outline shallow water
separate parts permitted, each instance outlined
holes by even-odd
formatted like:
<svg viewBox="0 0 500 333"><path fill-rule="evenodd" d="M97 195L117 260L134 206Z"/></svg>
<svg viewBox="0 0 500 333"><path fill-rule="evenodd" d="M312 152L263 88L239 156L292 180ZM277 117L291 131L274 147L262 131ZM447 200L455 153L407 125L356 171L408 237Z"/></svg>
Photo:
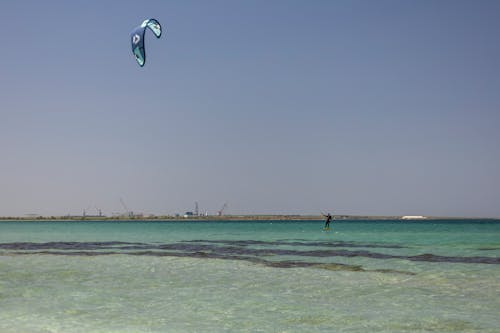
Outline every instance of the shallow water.
<svg viewBox="0 0 500 333"><path fill-rule="evenodd" d="M431 221L421 222L351 221L334 222L331 232L322 232L322 221L290 222L139 222L0 222L0 332L307 332L499 332L500 286L500 223L489 221Z"/></svg>

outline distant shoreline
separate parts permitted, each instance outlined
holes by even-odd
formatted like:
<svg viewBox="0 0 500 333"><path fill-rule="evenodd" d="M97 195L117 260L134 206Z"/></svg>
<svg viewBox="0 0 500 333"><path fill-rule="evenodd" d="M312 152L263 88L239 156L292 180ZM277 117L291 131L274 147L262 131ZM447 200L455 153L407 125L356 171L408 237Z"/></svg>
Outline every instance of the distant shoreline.
<svg viewBox="0 0 500 333"><path fill-rule="evenodd" d="M137 216L133 217L121 216L116 217L98 216L49 216L27 217L0 217L0 221L24 221L28 222L45 221L75 222L82 221L108 221L112 222L135 221L152 222L156 221L161 222L190 222L203 221L208 222L231 221L323 221L324 217L320 215L235 215L213 216L191 216L187 217L177 216ZM449 220L483 220L500 221L500 218L484 217L441 217L427 216L423 218L406 219L401 216L369 216L347 215L333 215L334 220L340 221L344 220L349 221L363 220L367 221L372 220L416 221Z"/></svg>

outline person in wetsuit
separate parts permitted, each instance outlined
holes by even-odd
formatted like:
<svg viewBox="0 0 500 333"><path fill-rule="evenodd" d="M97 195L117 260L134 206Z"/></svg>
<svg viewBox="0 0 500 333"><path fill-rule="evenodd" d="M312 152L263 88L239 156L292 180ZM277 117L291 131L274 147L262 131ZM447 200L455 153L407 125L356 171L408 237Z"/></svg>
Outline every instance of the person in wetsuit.
<svg viewBox="0 0 500 333"><path fill-rule="evenodd" d="M324 229L329 229L331 220L332 220L332 217L330 213L329 213L326 215L323 214L324 217L326 218L325 223Z"/></svg>

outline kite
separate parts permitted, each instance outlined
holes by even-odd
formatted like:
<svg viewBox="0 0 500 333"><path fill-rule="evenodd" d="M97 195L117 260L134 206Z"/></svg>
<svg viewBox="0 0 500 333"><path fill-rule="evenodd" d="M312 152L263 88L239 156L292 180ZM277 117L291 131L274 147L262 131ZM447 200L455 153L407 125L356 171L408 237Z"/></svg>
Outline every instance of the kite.
<svg viewBox="0 0 500 333"><path fill-rule="evenodd" d="M154 34L158 38L160 38L162 31L160 23L155 19L151 18L144 21L137 27L132 31L131 35L131 41L132 51L138 64L142 67L145 65L146 57L144 39L146 28L149 28Z"/></svg>

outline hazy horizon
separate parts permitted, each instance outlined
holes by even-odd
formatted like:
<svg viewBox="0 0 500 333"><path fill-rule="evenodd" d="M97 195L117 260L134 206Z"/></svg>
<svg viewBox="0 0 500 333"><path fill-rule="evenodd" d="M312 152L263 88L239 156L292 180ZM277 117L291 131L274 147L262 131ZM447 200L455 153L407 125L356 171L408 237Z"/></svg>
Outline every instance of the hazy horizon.
<svg viewBox="0 0 500 333"><path fill-rule="evenodd" d="M0 23L4 48L0 63L0 149L2 156L0 179L0 216L44 215L93 214L100 208L104 214L124 213L121 197L130 211L162 215L193 211L196 200L200 211L214 214L227 202L227 214L316 214L326 210L341 215L407 215L485 217L500 217L500 42L500 2L496 1L209 1L90 1L79 3L52 0L42 1L4 1L0 6ZM157 18L165 29L161 39L146 35L147 63L142 69L136 64L130 49L129 32L146 18Z"/></svg>

